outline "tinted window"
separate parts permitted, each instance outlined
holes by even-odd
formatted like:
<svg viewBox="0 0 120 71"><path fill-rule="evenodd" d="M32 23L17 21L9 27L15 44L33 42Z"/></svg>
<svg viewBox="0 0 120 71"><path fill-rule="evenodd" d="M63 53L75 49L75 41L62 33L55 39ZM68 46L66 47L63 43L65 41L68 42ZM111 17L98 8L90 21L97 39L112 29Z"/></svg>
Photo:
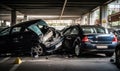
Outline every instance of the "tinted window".
<svg viewBox="0 0 120 71"><path fill-rule="evenodd" d="M97 27L96 30L97 33L106 33L104 28Z"/></svg>
<svg viewBox="0 0 120 71"><path fill-rule="evenodd" d="M70 28L64 31L66 32L62 33L65 35L69 35L71 30Z"/></svg>
<svg viewBox="0 0 120 71"><path fill-rule="evenodd" d="M106 33L108 32L104 29L106 28L100 27L90 27L86 26L88 27L82 27L84 33Z"/></svg>
<svg viewBox="0 0 120 71"><path fill-rule="evenodd" d="M21 27L13 27L11 34L12 33L20 32L21 31Z"/></svg>
<svg viewBox="0 0 120 71"><path fill-rule="evenodd" d="M79 32L77 28L73 28L70 34L78 34Z"/></svg>
<svg viewBox="0 0 120 71"><path fill-rule="evenodd" d="M95 33L95 28L89 27L82 27L84 33Z"/></svg>

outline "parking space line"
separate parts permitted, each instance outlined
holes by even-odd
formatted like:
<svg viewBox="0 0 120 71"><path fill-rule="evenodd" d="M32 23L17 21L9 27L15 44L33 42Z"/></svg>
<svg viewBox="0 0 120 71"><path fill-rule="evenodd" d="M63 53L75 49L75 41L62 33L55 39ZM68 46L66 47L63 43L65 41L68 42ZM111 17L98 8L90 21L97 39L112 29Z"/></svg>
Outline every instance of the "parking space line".
<svg viewBox="0 0 120 71"><path fill-rule="evenodd" d="M0 61L0 63L2 63L8 60L9 59L11 58L9 57L8 57L4 58L4 59Z"/></svg>
<svg viewBox="0 0 120 71"><path fill-rule="evenodd" d="M47 61L51 61L49 60L43 59L41 60L26 60L29 62L35 62L40 61L42 62Z"/></svg>
<svg viewBox="0 0 120 71"><path fill-rule="evenodd" d="M20 65L21 64L16 64L8 71L15 71Z"/></svg>

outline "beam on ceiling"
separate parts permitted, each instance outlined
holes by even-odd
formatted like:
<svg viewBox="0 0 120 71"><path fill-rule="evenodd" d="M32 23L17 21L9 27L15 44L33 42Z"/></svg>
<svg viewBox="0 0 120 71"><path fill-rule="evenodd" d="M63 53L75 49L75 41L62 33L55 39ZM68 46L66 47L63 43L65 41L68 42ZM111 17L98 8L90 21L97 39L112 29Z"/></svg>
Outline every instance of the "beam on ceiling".
<svg viewBox="0 0 120 71"><path fill-rule="evenodd" d="M64 11L67 1L68 0L65 0L64 3L60 16L60 20L62 16L64 12Z"/></svg>
<svg viewBox="0 0 120 71"><path fill-rule="evenodd" d="M103 4L108 4L116 0L110 0L106 2Z"/></svg>
<svg viewBox="0 0 120 71"><path fill-rule="evenodd" d="M3 4L0 4L0 6L6 9L12 11L10 10L14 10L13 9Z"/></svg>

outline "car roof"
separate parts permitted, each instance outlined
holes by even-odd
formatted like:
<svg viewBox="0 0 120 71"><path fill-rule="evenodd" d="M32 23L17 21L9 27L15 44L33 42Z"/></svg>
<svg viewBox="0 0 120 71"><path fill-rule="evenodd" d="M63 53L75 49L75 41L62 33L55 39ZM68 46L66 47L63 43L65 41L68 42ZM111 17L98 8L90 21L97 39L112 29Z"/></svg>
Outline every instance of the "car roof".
<svg viewBox="0 0 120 71"><path fill-rule="evenodd" d="M41 19L36 19L38 20L32 20L24 22L19 23L12 26L12 27L23 26L28 26L32 25L36 23L39 23L41 25L47 25L47 23Z"/></svg>
<svg viewBox="0 0 120 71"><path fill-rule="evenodd" d="M69 27L77 26L84 27L97 27L95 28L99 27L103 28L105 27L94 25L83 25L78 24L74 25L70 25Z"/></svg>
<svg viewBox="0 0 120 71"><path fill-rule="evenodd" d="M91 25L79 25L82 27L101 27L103 26Z"/></svg>

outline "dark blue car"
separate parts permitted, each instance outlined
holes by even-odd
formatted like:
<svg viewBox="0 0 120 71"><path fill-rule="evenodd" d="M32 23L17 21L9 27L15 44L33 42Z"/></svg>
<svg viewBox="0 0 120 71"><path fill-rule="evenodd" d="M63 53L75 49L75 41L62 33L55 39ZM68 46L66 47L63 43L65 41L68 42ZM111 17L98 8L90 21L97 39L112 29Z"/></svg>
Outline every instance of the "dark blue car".
<svg viewBox="0 0 120 71"><path fill-rule="evenodd" d="M65 29L63 32L64 39L63 44L63 48L67 49L66 50L66 51L71 52L78 56L83 53L103 53L107 56L112 56L114 52L116 45L117 47L118 40L117 42L117 37L113 34L109 34L107 30L107 29L104 28L104 27L92 25L81 25L83 26L78 25L75 25L71 26Z"/></svg>

